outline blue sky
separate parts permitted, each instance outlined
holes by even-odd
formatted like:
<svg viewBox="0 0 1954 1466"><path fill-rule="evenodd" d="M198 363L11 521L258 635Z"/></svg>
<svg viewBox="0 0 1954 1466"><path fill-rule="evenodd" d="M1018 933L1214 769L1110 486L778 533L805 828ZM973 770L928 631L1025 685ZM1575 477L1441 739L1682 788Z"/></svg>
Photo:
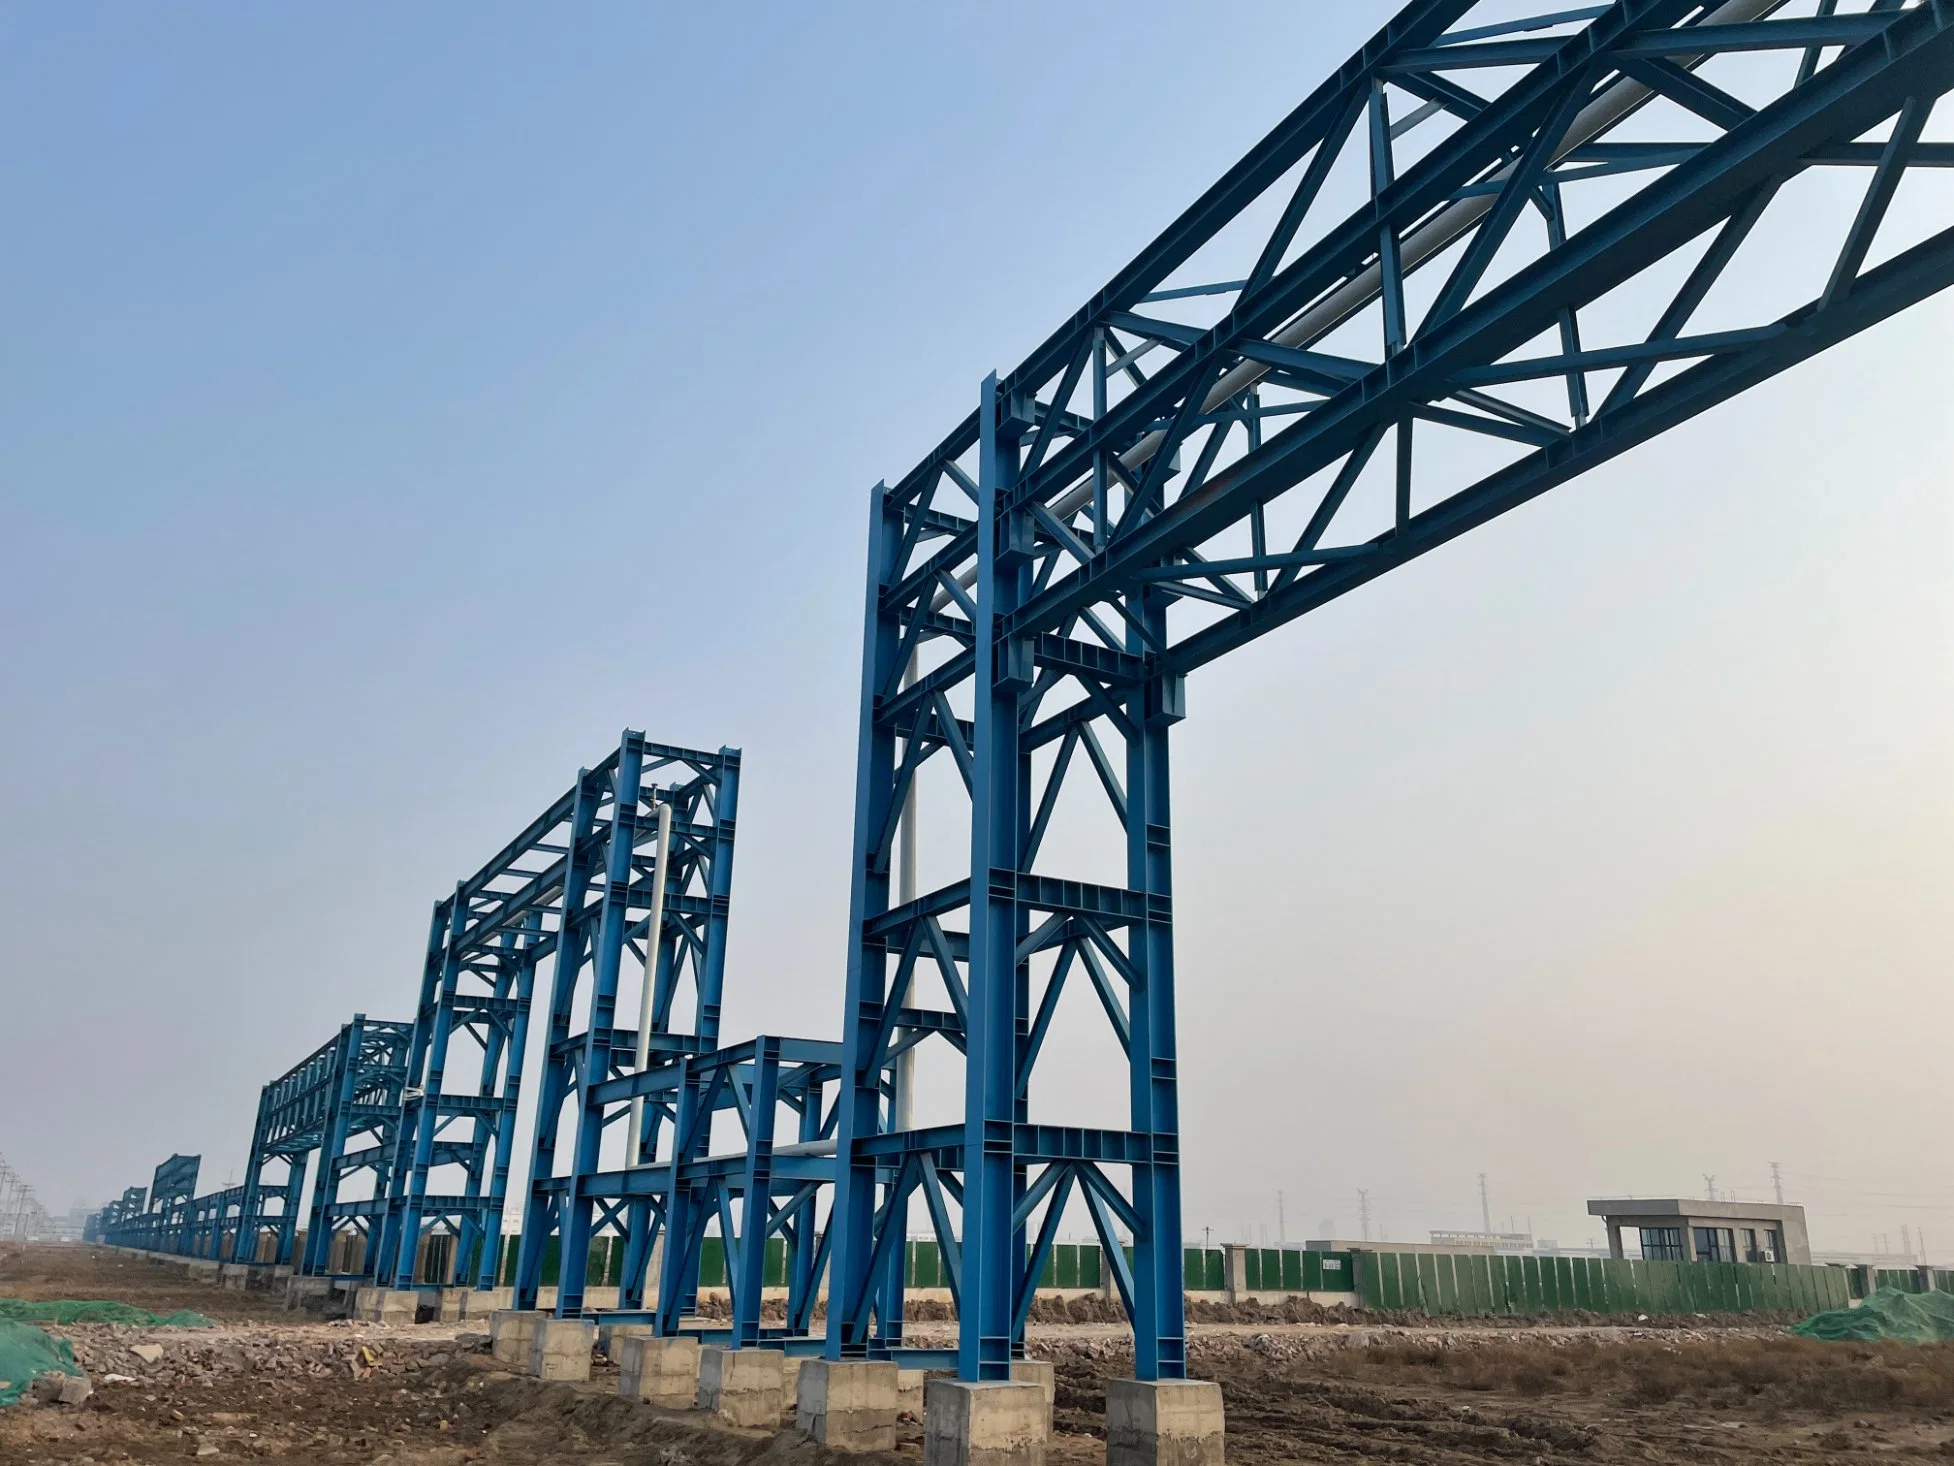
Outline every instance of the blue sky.
<svg viewBox="0 0 1954 1466"><path fill-rule="evenodd" d="M205 1152L207 1181L241 1165L256 1090L353 1012L407 1015L430 903L632 725L668 741L747 751L728 1030L837 1031L867 490L906 469L971 405L984 371L1011 365L1370 33L1385 5L1178 6L810 7L271 7L0 6L0 688L0 912L14 941L0 980L0 1150L57 1203L119 1191L173 1150ZM1476 1221L1475 1173L1491 1172L1495 1204L1576 1241L1584 1195L1757 1183L1776 1158L1842 1248L1911 1220L1954 1239L1954 1193L1933 1183L1954 935L1944 889L1954 830L1948 302L1938 300L1198 678L1176 754L1189 1226L1226 1235L1271 1222L1282 1189L1293 1239L1373 1191L1400 1237Z"/></svg>

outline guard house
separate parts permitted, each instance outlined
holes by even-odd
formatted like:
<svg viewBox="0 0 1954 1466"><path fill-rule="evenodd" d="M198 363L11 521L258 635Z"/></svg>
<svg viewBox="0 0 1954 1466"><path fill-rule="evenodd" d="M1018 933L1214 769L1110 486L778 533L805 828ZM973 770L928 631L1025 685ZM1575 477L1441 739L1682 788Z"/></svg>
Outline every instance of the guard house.
<svg viewBox="0 0 1954 1466"><path fill-rule="evenodd" d="M1679 1199L1629 1199L1589 1200L1588 1214L1604 1219L1611 1257L1623 1258L1623 1230L1638 1230L1642 1257L1651 1260L1710 1262L1781 1262L1810 1265L1811 1255L1803 1207L1794 1205Z"/></svg>

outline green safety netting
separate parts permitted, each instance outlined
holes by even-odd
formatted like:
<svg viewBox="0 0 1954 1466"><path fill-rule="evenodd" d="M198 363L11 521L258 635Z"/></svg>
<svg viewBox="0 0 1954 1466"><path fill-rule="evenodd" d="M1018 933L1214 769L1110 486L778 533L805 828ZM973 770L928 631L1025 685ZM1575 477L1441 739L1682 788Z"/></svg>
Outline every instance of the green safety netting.
<svg viewBox="0 0 1954 1466"><path fill-rule="evenodd" d="M0 1407L10 1406L18 1402L37 1376L51 1371L74 1375L83 1373L75 1364L69 1342L52 1337L31 1325L0 1318Z"/></svg>
<svg viewBox="0 0 1954 1466"><path fill-rule="evenodd" d="M1822 1312L1794 1326L1792 1332L1808 1337L1831 1341L1867 1341L1892 1340L1923 1343L1954 1339L1954 1294L1935 1292L1913 1294L1887 1288L1875 1290L1857 1307Z"/></svg>
<svg viewBox="0 0 1954 1466"><path fill-rule="evenodd" d="M188 1328L214 1327L214 1320L196 1312L185 1310L163 1315L122 1303L105 1300L56 1300L33 1302L20 1299L0 1297L0 1319L25 1323L82 1324L120 1324Z"/></svg>

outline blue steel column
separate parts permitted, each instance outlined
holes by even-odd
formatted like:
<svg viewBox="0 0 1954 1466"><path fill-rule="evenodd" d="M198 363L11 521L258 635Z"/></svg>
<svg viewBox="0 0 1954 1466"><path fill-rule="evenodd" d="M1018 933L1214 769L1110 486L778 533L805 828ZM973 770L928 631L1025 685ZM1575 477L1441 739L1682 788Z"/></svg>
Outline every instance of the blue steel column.
<svg viewBox="0 0 1954 1466"><path fill-rule="evenodd" d="M331 1217L339 1179L339 1160L343 1156L349 1128L349 1118L366 1016L358 1013L342 1031L336 1065L338 1079L323 1131L319 1168L310 1215L303 1271L310 1275L325 1275L330 1271Z"/></svg>
<svg viewBox="0 0 1954 1466"><path fill-rule="evenodd" d="M1033 678L1029 645L997 639L998 620L1015 610L1029 582L1029 516L999 512L1017 477L1019 426L1005 420L994 373L984 381L980 415L977 617L974 681L976 699L970 895L969 1019L966 1094L959 1376L965 1380L1010 1379L1015 1329L1014 1292L1023 1250L1014 1212L1021 1181L1014 1148L1014 1126L1020 1114L1016 1067L1021 975L1018 951L1028 920L1016 897L1026 829L1028 755L1021 744L1021 704Z"/></svg>
<svg viewBox="0 0 1954 1466"><path fill-rule="evenodd" d="M887 864L876 859L876 843L894 800L895 734L876 717L879 689L887 684L901 650L898 618L883 606L883 590L901 573L901 514L890 502L886 485L878 483L872 492L859 720L842 1074L839 1078L836 1175L829 1229L831 1241L827 1358L865 1357L869 1344L867 1296L870 1286L877 1176L876 1158L862 1153L861 1143L883 1132L880 1068L872 1062L887 985L885 941L867 935L868 922L889 910L890 880Z"/></svg>
<svg viewBox="0 0 1954 1466"><path fill-rule="evenodd" d="M311 1151L301 1151L288 1157L288 1177L276 1237L276 1244L273 1261L278 1266L292 1265L297 1220L311 1155Z"/></svg>
<svg viewBox="0 0 1954 1466"><path fill-rule="evenodd" d="M406 1098L389 1176L393 1196L403 1204L389 1207L383 1225L375 1279L389 1279L396 1289L413 1286L421 1217L420 1199L424 1196L440 1115L438 1106L459 972L459 944L467 913L466 894L459 883L451 900L437 904L432 918L407 1072L411 1080L423 1079L421 1096Z"/></svg>
<svg viewBox="0 0 1954 1466"><path fill-rule="evenodd" d="M690 1056L677 1061L676 1094L670 1179L666 1192L665 1248L661 1262L656 1311L657 1334L668 1337L677 1335L679 1320L692 1311L698 1288L699 1242L706 1221L694 1192L680 1181L684 1160L706 1151L703 1136L710 1133L710 1114L704 1107L703 1083Z"/></svg>
<svg viewBox="0 0 1954 1466"><path fill-rule="evenodd" d="M1178 1148L1177 1056L1172 912L1169 732L1184 713L1184 679L1171 673L1143 682L1128 705L1135 732L1127 741L1128 887L1146 894L1145 917L1128 939L1133 975L1130 997L1131 1130L1147 1139L1147 1159L1132 1166L1134 1208L1140 1224L1135 1233L1133 1320L1137 1380L1185 1378L1185 1312ZM1136 598L1138 616L1158 642L1166 641L1166 598L1152 590ZM1135 630L1128 647L1136 655L1144 655L1145 645Z"/></svg>
<svg viewBox="0 0 1954 1466"><path fill-rule="evenodd" d="M550 1189L562 1108L574 1087L567 1058L558 1049L570 1036L577 975L583 959L584 923L575 916L588 886L588 835L594 823L597 799L588 769L579 772L570 823L563 889L563 912L553 960L552 997L546 1041L544 1080L540 1094L513 1298L516 1309L533 1310L538 1304L544 1244L561 1209Z"/></svg>
<svg viewBox="0 0 1954 1466"><path fill-rule="evenodd" d="M719 779L713 798L714 827L708 889L712 908L706 922L705 957L696 970L699 993L696 1034L715 1047L718 1041L722 1005L740 778L741 755L738 749L721 746Z"/></svg>
<svg viewBox="0 0 1954 1466"><path fill-rule="evenodd" d="M643 748L643 736L628 731L622 741L616 768L604 886L596 921L592 965L593 992L581 1063L577 1134L571 1186L559 1211L560 1257L556 1315L576 1318L582 1311L592 1227L592 1204L576 1193L580 1179L599 1171L604 1109L590 1100L589 1091L611 1077L617 989L628 911L633 852L637 835Z"/></svg>
<svg viewBox="0 0 1954 1466"><path fill-rule="evenodd" d="M485 1291L496 1286L500 1261L503 1213L513 1156L516 1116L521 1092L535 971L535 960L525 957L519 966L513 987L520 1019L513 1024L507 1043L507 1076L504 1085L504 1106L497 1119L493 1142L495 1162L488 1184L489 1207L484 1215L478 1251L474 1260L474 1286Z"/></svg>
<svg viewBox="0 0 1954 1466"><path fill-rule="evenodd" d="M273 1096L269 1085L262 1091L243 1183L239 1225L239 1239L250 1239L249 1255L236 1260L255 1263L257 1249L256 1240L260 1232L261 1192L261 1174L268 1146L268 1116Z"/></svg>
<svg viewBox="0 0 1954 1466"><path fill-rule="evenodd" d="M734 1347L752 1347L760 1342L761 1298L772 1205L773 1141L779 1097L779 1038L762 1036L755 1046L747 1111L747 1152L743 1180L744 1189L737 1256L731 1256L730 1207L721 1208L723 1244L728 1250L728 1281L733 1303L732 1342ZM730 1082L739 1084L739 1075L733 1074Z"/></svg>

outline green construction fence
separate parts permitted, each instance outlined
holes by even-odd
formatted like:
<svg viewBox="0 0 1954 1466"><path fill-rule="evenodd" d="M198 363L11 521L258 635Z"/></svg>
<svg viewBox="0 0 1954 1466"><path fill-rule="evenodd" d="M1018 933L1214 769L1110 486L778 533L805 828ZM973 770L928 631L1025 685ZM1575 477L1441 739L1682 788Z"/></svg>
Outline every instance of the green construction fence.
<svg viewBox="0 0 1954 1466"><path fill-rule="evenodd" d="M1366 1308L1415 1311L1435 1315L1530 1315L1560 1311L1663 1314L1795 1311L1806 1315L1851 1304L1850 1278L1846 1269L1793 1265L1427 1253L1363 1252L1356 1254L1360 1303Z"/></svg>

